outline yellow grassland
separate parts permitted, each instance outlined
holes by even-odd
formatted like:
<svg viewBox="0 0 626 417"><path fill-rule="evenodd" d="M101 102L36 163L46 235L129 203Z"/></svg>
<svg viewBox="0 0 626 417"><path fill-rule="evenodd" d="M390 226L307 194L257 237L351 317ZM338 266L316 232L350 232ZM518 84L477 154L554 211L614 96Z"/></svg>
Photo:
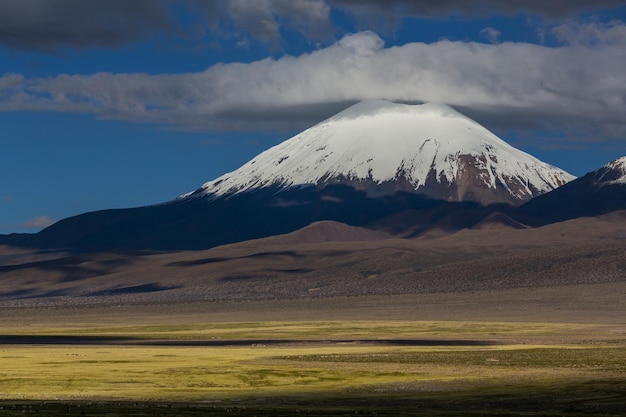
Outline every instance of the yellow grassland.
<svg viewBox="0 0 626 417"><path fill-rule="evenodd" d="M328 321L324 322L265 322L130 326L108 326L83 323L65 327L25 326L0 328L5 341L10 342L12 336L46 336L68 337L68 344L0 344L0 399L66 400L81 399L103 399L193 401L320 394L334 396L347 394L416 395L443 393L450 395L461 392L503 392L515 386L538 390L560 385L594 383L626 386L626 333L608 325L523 323L380 321ZM100 343L87 338L124 337L123 342ZM176 342L175 346L161 346L155 342Z"/></svg>

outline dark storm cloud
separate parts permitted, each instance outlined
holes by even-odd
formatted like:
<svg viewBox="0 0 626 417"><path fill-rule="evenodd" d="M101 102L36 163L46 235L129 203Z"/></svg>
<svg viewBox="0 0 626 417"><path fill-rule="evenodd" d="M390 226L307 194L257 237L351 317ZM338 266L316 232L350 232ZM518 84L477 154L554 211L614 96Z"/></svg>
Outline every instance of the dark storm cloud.
<svg viewBox="0 0 626 417"><path fill-rule="evenodd" d="M455 13L469 15L492 15L502 13L512 15L521 12L541 15L552 18L566 17L587 10L616 7L625 5L623 0L569 0L565 1L557 0L485 0L479 1L457 0L410 0L330 0L333 5L357 11L371 11L376 8L377 13L411 15L425 17L443 16Z"/></svg>
<svg viewBox="0 0 626 417"><path fill-rule="evenodd" d="M0 5L0 43L13 49L53 51L63 47L78 48L86 48L95 46L106 47L113 47L142 39L157 31L173 29L166 1L162 0L1 0Z"/></svg>
<svg viewBox="0 0 626 417"><path fill-rule="evenodd" d="M533 13L552 18L566 17L582 11L623 5L623 1L615 0L584 1L580 0L556 1L534 0L490 0L478 1L456 0L418 0L412 1L398 0L151 0L1 0L0 5L0 45L13 49L53 52L64 48L115 47L151 37L158 32L174 33L189 40L199 41L208 37L214 40L230 39L239 36L242 47L251 39L274 46L280 46L284 29L292 30L311 40L327 42L339 31L330 20L332 7L339 7L362 22L390 17L397 21L407 16L440 17L454 13L472 17L499 14Z"/></svg>
<svg viewBox="0 0 626 417"><path fill-rule="evenodd" d="M289 28L311 39L329 39L334 32L329 16L330 8L325 0L227 0L1 0L0 5L0 44L12 49L33 50L53 52L63 48L113 47L148 38L159 32L169 32L188 39L202 40L206 35L215 39L227 38L240 34L251 37L262 43L280 45L282 29Z"/></svg>
<svg viewBox="0 0 626 417"><path fill-rule="evenodd" d="M301 0L297 1L289 0L231 0L226 2L220 1L214 2L216 9L221 11L220 15L228 17L235 27L249 34L262 42L278 45L281 37L281 27L286 27L294 29L306 36L313 39L320 39L327 38L329 33L333 32L332 26L330 22L330 8L324 0Z"/></svg>

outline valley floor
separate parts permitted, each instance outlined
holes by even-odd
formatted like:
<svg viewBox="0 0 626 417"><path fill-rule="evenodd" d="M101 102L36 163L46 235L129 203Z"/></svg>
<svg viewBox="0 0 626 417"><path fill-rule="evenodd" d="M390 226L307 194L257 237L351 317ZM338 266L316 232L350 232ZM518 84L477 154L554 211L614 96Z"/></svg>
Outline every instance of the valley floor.
<svg viewBox="0 0 626 417"><path fill-rule="evenodd" d="M604 415L626 415L626 283L606 283L592 285L454 293L219 302L121 304L60 306L4 305L0 321L0 415L10 416L27 414L50 416L68 415L193 416L205 415L284 416L303 414L323 416L372 415Z"/></svg>
<svg viewBox="0 0 626 417"><path fill-rule="evenodd" d="M161 324L262 321L341 320L454 320L529 322L599 323L626 325L626 282L616 282L531 288L522 288L426 294L411 294L285 299L192 302L182 303L172 302L116 303L107 299L89 304L72 304L65 297L60 304L44 299L9 300L1 302L0 326L7 328L48 326L52 324L77 325L88 323L92 325Z"/></svg>
<svg viewBox="0 0 626 417"><path fill-rule="evenodd" d="M192 252L148 253L109 252L88 254L34 253L4 250L0 272L0 415L173 416L226 415L259 416L435 415L614 416L626 414L626 290L625 213L580 220L533 229L514 230L504 229L464 230L454 234L414 240L394 239L351 242L310 242L310 231Z"/></svg>

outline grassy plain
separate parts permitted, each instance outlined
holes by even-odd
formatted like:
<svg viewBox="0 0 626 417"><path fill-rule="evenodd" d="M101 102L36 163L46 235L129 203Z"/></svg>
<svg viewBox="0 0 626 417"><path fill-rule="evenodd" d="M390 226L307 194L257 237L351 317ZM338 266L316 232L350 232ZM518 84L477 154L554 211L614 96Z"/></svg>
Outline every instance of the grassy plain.
<svg viewBox="0 0 626 417"><path fill-rule="evenodd" d="M65 326L1 326L0 334L0 415L23 415L27 413L52 416L73 414L94 415L294 415L302 412L311 415L352 415L359 413L385 415L626 415L626 334L621 327L603 324L436 321L368 321L221 322L184 324L119 326L76 324Z"/></svg>

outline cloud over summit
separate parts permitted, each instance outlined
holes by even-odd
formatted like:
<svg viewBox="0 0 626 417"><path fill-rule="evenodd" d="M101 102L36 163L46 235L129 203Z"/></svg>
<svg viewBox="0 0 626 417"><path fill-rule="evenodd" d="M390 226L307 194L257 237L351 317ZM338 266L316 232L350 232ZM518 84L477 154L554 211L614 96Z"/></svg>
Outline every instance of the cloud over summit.
<svg viewBox="0 0 626 417"><path fill-rule="evenodd" d="M288 31L309 43L306 51L291 55L285 53L252 62L214 64L202 71L182 73L100 72L85 75L59 74L34 79L17 72L0 74L0 111L22 110L91 113L101 118L156 124L180 129L209 130L301 129L357 101L367 99L384 99L409 102L437 101L449 103L491 128L527 130L545 127L558 130L583 129L614 138L626 133L626 77L622 68L626 58L626 25L619 20L569 18L580 11L617 6L624 2L612 0L589 1L490 0L471 2L456 0L427 1L381 0L89 0L7 0L0 2L0 47L56 53L68 48L117 47L165 33L173 36L211 38L228 37L243 50L255 42L279 51ZM486 26L475 32L481 42L441 40L433 43L411 42L389 47L374 31L343 35L332 15L340 11L357 24L364 16L445 17L457 13L471 18L494 14L512 15L522 12L565 21L547 23L543 28L552 41L549 45L507 41L499 26Z"/></svg>
<svg viewBox="0 0 626 417"><path fill-rule="evenodd" d="M626 75L622 69L626 58L626 37L610 35L624 31L624 25L613 24L609 27L595 26L595 43L571 42L561 47L548 47L534 44L505 42L493 44L441 40L430 44L416 42L387 48L379 35L369 31L348 35L328 47L300 55L265 59L250 63L217 64L197 73L160 75L99 73L87 76L62 74L54 77L27 79L17 73L0 76L0 110L41 110L94 113L100 117L170 125L185 129L230 130L301 128L318 121L352 102L367 99L384 99L400 101L438 101L457 106L493 128L522 129L544 126L565 130L571 127L601 130L614 136L626 133Z"/></svg>

